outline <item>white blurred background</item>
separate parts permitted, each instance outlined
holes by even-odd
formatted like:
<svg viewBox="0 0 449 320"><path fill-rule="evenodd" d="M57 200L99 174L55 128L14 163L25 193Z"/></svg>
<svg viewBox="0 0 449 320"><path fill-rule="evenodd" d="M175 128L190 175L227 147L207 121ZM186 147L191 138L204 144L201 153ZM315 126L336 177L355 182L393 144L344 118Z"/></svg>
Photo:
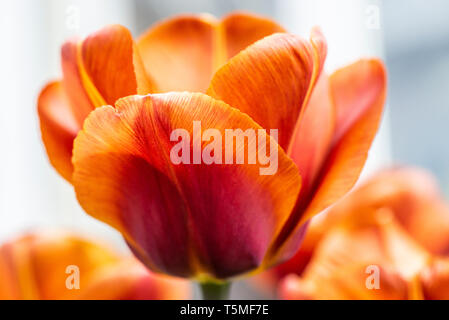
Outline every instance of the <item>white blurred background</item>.
<svg viewBox="0 0 449 320"><path fill-rule="evenodd" d="M292 32L307 36L311 26L320 25L329 42L329 53L326 69L331 71L362 56L380 56L386 60L389 74L388 110L364 175L391 164L412 164L427 168L436 175L445 193L449 194L449 2L445 0L397 0L393 1L371 0L226 0L14 0L0 0L0 7L0 153L0 242L21 232L40 227L63 227L108 240L123 248L123 243L115 231L83 213L76 201L72 188L49 165L40 137L36 106L37 95L45 82L61 76L59 50L64 40L74 35L84 36L107 24L118 23L125 25L137 36L156 21L178 13L208 12L219 17L233 10L246 10L272 17Z"/></svg>

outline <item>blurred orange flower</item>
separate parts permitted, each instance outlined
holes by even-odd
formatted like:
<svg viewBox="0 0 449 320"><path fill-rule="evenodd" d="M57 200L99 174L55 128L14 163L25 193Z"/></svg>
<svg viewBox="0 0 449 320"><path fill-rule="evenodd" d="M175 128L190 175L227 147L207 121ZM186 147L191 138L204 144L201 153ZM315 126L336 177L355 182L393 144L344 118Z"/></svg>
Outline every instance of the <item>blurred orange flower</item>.
<svg viewBox="0 0 449 320"><path fill-rule="evenodd" d="M300 249L293 259L264 275L272 280L281 279L280 293L282 298L291 299L444 299L449 298L449 287L446 283L449 272L449 207L443 200L433 179L426 173L418 169L404 168L386 171L376 176L359 188L312 224L305 241L306 247ZM368 279L372 271L377 268L379 273L379 288L369 288Z"/></svg>
<svg viewBox="0 0 449 320"><path fill-rule="evenodd" d="M222 279L269 267L292 256L302 240L308 219L342 197L356 182L379 124L385 99L385 71L382 63L376 59L362 60L339 70L328 77L322 71L327 51L325 39L318 29L313 30L309 41L288 33L276 33L284 30L270 20L243 14L233 14L218 22L209 16L185 16L166 21L150 29L135 45L123 27L108 27L76 45L70 42L63 47L64 74L64 90L58 83L44 89L40 100L41 128L50 158L60 173L73 183L79 202L87 213L113 226L122 233L137 257L152 270L179 276L200 279ZM259 175L258 166L246 164L230 165L215 164L175 165L170 161L171 131L182 128L191 134L193 121L200 121L203 129L216 129L223 135L226 129L275 129L279 131L278 143L264 133L278 151L278 169L275 175ZM76 126L66 126L62 109L67 110L70 105L85 110ZM72 162L72 141L87 114L95 107L115 103L115 107L104 106L90 113L74 144ZM61 99L65 95L71 103L55 104L55 90ZM134 93L149 95L116 99ZM189 89L184 93L154 93ZM70 47L75 53L76 59L70 60ZM62 133L61 128L70 128L68 136ZM64 137L65 150L58 141ZM57 155L64 149L65 156ZM248 139L248 145L257 143Z"/></svg>
<svg viewBox="0 0 449 320"><path fill-rule="evenodd" d="M149 272L146 268L133 258L125 258L104 247L74 235L61 232L30 233L0 246L0 300L19 299L35 300L40 299L143 299L188 299L190 295L189 286L185 281L155 275Z"/></svg>

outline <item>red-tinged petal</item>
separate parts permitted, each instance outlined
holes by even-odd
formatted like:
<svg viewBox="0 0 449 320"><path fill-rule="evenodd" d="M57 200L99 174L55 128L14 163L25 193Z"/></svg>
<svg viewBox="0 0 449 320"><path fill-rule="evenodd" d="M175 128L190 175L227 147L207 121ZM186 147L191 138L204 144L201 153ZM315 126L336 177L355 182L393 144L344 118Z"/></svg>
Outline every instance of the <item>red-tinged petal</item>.
<svg viewBox="0 0 449 320"><path fill-rule="evenodd" d="M154 80L159 92L178 91L205 91L211 78L214 60L213 55L215 39L215 20L208 16L181 16L160 23L153 27L139 39L137 45L147 72Z"/></svg>
<svg viewBox="0 0 449 320"><path fill-rule="evenodd" d="M73 167L71 162L73 141L81 127L74 114L75 113L68 100L60 82L52 82L43 89L38 100L38 112L42 137L50 162L56 169L66 180L71 181Z"/></svg>
<svg viewBox="0 0 449 320"><path fill-rule="evenodd" d="M399 222L412 238L434 255L439 255L441 256L449 254L449 206L440 192L434 177L424 170L416 168L402 168L394 170L389 170L378 176L373 180L370 191L375 201L377 197L381 201L390 206ZM386 190L386 195L382 197L383 193L379 190ZM390 198L388 196L388 190L392 190ZM373 189L377 188L377 192Z"/></svg>
<svg viewBox="0 0 449 320"><path fill-rule="evenodd" d="M247 13L237 12L238 13L233 13L223 18L221 24L222 31L225 38L224 45L226 53L226 60L231 58L250 45L263 38L272 34L286 32L286 30L275 22L267 18Z"/></svg>
<svg viewBox="0 0 449 320"><path fill-rule="evenodd" d="M274 243L271 251L277 254L278 258L269 258L275 261L284 257L291 257L297 250L300 244L303 223L338 200L351 189L357 180L366 160L372 142L377 132L381 117L385 100L386 78L384 66L379 60L362 60L349 66L339 70L330 77L330 89L336 112L337 121L329 151L309 192L304 196L299 197L293 213ZM342 113L346 113L347 117L345 122Z"/></svg>
<svg viewBox="0 0 449 320"><path fill-rule="evenodd" d="M137 256L150 267L158 271L181 276L208 276L223 278L246 272L258 267L272 238L289 214L300 187L300 178L296 167L272 138L264 134L265 139L278 150L278 171L272 175L260 175L261 164L184 164L174 165L170 159L171 148L179 141L171 142L170 137L174 129L183 129L192 137L193 121L201 121L202 132L208 129L215 129L225 138L225 129L257 130L261 128L245 115L222 102L202 94L174 93L131 97L119 100L115 108L105 107L92 113L85 123L85 127L75 141L74 154L74 184L78 199L86 212L110 224L122 232ZM256 139L245 140L246 151L256 146ZM218 149L225 155L226 140ZM192 152L195 137L189 144Z"/></svg>
<svg viewBox="0 0 449 320"><path fill-rule="evenodd" d="M292 142L291 149L289 155L298 167L302 178L302 182L301 197L309 193L313 182L317 176L326 156L333 137L335 122L335 109L330 98L328 78L324 73L317 84L310 99Z"/></svg>
<svg viewBox="0 0 449 320"><path fill-rule="evenodd" d="M284 33L271 35L255 43L234 57L215 74L208 90L208 94L227 103L252 117L261 126L266 129L279 129L279 143L286 151L289 146L297 121L320 72L322 67L319 62L318 55L325 56L325 52L318 53L315 46L294 35Z"/></svg>

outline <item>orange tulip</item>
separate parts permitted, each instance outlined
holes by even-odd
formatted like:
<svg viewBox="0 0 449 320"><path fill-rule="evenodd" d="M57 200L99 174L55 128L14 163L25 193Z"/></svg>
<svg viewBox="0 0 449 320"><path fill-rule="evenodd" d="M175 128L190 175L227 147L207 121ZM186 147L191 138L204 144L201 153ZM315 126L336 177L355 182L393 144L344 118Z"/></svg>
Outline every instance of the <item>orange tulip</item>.
<svg viewBox="0 0 449 320"><path fill-rule="evenodd" d="M379 124L385 97L385 69L379 60L362 60L339 70L329 77L321 73L326 55L326 42L318 29L313 30L309 41L288 33L271 33L283 30L272 21L236 13L219 22L203 17L182 17L159 24L141 38L128 60L134 59L134 79L144 79L147 96L137 95L112 101L130 92L117 92L124 82L115 81L127 60L112 53L105 68L105 58L95 48L114 53L107 41L114 39L111 29L102 30L103 37L93 36L84 41L81 47L93 48L81 71L81 82L66 85L65 91L74 93L81 83L96 94L90 93L91 101L116 105L98 108L88 116L74 143L72 162L74 168L66 171L75 188L78 200L87 213L113 226L121 232L137 257L150 268L158 272L201 280L223 279L274 265L290 257L297 250L305 230L307 220L343 196L356 182ZM224 136L226 129L279 130L278 143L265 132L263 136L278 154L278 168L274 175L259 175L260 164L174 164L170 158L170 150L174 144L170 137L173 130L182 129L192 135L194 121L201 122L201 129L214 129ZM155 93L170 90L188 90L192 92ZM255 141L247 139L246 146L254 146ZM99 76L105 70L109 70L110 76ZM197 142L191 141L188 146L194 149ZM227 142L219 148L225 153ZM47 95L44 90L41 103ZM139 81L135 82L139 94ZM103 80L100 86L95 79Z"/></svg>
<svg viewBox="0 0 449 320"><path fill-rule="evenodd" d="M395 169L381 173L359 188L329 211L326 215L310 228L311 233L306 252L301 248L292 260L279 267L272 275L282 278L280 291L281 297L289 299L394 299L449 298L449 287L445 283L449 269L449 206L441 199L433 179L418 169ZM371 272L370 266L379 267L379 289L370 289L366 282Z"/></svg>
<svg viewBox="0 0 449 320"><path fill-rule="evenodd" d="M42 137L51 163L66 180L72 181L73 166L71 162L73 141L77 134L81 130L84 120L91 111L103 105L113 105L117 99L135 94L143 94L185 90L205 92L214 72L230 58L250 44L268 35L278 32L285 32L282 27L265 18L243 13L234 13L218 21L214 17L206 15L196 16L184 15L157 24L135 41L128 29L119 25L108 26L92 34L83 41L76 39L68 40L61 49L63 80L49 83L42 91L38 101L38 108Z"/></svg>
<svg viewBox="0 0 449 320"><path fill-rule="evenodd" d="M342 266L334 266L328 269L323 268L319 271L310 272L304 279L292 273L282 281L280 287L280 298L294 300L312 299L317 300L449 300L449 260L429 257L428 261L422 264L413 277L405 276L393 267L379 266L379 285L378 289L367 287L366 283L371 271L367 267L378 260L367 260ZM329 273L324 276L325 270Z"/></svg>
<svg viewBox="0 0 449 320"><path fill-rule="evenodd" d="M41 299L183 299L189 298L189 290L186 282L158 276L151 273L135 259L122 257L107 248L101 246L71 234L56 232L28 234L10 242L3 244L0 248L0 299L30 299L34 300Z"/></svg>

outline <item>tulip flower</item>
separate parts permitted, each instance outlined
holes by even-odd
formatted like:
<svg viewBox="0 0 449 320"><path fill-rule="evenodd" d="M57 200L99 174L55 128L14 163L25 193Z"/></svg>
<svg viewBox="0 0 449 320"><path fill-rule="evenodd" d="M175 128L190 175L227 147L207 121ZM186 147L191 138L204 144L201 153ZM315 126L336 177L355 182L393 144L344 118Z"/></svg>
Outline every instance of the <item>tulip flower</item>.
<svg viewBox="0 0 449 320"><path fill-rule="evenodd" d="M301 275L308 266L322 240L331 229L337 225L346 222L357 221L366 216L359 213L366 211L369 206L377 208L387 207L393 212L398 223L422 246L432 254L445 255L449 252L449 210L445 202L441 200L441 196L434 178L421 169L413 168L401 168L389 170L379 173L357 189L351 197L329 212L322 213L312 219L304 239L297 253L290 259L272 269L253 278L251 283L267 293L274 291L282 279L290 274Z"/></svg>
<svg viewBox="0 0 449 320"><path fill-rule="evenodd" d="M73 141L77 134L81 130L84 120L91 111L103 105L113 105L117 99L131 95L177 91L205 92L214 72L230 58L250 44L268 35L286 31L273 21L254 15L242 13L233 13L220 21L209 15L184 15L156 24L134 42L129 30L119 25L108 26L92 34L82 41L78 39L71 39L62 46L61 53L63 80L50 82L42 91L39 97L38 108L42 136L50 162L62 177L72 182L73 166L71 162Z"/></svg>
<svg viewBox="0 0 449 320"><path fill-rule="evenodd" d="M203 17L185 17L163 22L146 33L138 42L132 57L143 64L134 63L135 79L143 79L148 95L135 95L111 101L125 95L112 90L124 87L114 83L112 75L120 73L125 63L114 55L108 58L111 77L100 77L106 90L97 90L91 96L101 102L87 118L74 143L72 161L73 167L67 171L81 205L87 213L119 230L135 254L147 267L157 272L195 279L203 283L220 282L235 276L262 270L282 262L295 253L302 239L309 219L343 196L355 183L363 166L380 121L385 97L385 71L382 63L375 59L365 59L343 68L328 76L322 72L327 52L326 40L318 29L313 30L309 40L285 32L270 34L283 29L270 21L243 15L232 15L217 23ZM217 155L236 148L232 139L214 148L212 163L173 163L171 149L180 141L173 141L173 132L180 130L190 137L195 135L194 124L199 123L203 132L214 132L222 138L228 130L255 131L266 145L247 138L244 146L260 155L259 147L267 147L278 156L275 174L261 175L262 163L223 163ZM203 135L201 141L191 138L187 144L188 150L194 150L200 145L204 153L212 139ZM95 70L102 70L104 58L93 50L90 62L84 64ZM110 35L92 39L90 48L110 48L102 42L114 38ZM92 89L96 78L81 71ZM76 92L76 86L67 85L66 92ZM250 151L245 158L260 158ZM278 131L278 137L270 136L273 129ZM114 92L109 99L104 98L106 92Z"/></svg>
<svg viewBox="0 0 449 320"><path fill-rule="evenodd" d="M185 281L157 276L149 272L141 263L130 257L123 257L106 247L89 241L73 234L62 232L40 232L27 234L4 244L0 248L0 299L52 300L69 299L187 299L189 295L189 288Z"/></svg>
<svg viewBox="0 0 449 320"><path fill-rule="evenodd" d="M281 278L280 293L282 298L293 299L438 299L449 296L449 283L445 280L449 271L448 255L449 239L449 206L443 201L434 181L427 173L417 169L393 169L379 174L359 188L329 211L326 215L310 228L312 232L307 251L300 249L293 259L281 266L271 274ZM379 273L378 288L370 288L370 274L375 270Z"/></svg>

